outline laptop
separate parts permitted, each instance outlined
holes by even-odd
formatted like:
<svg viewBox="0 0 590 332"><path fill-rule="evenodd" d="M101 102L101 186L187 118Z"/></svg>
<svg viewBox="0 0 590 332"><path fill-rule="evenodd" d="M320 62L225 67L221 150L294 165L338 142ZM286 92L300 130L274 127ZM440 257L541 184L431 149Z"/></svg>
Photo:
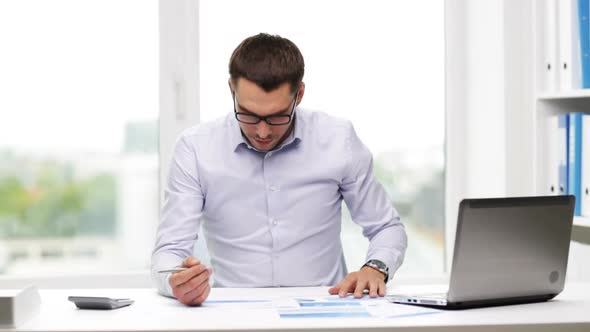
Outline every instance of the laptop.
<svg viewBox="0 0 590 332"><path fill-rule="evenodd" d="M571 195L562 196L545 196L475 199L465 199L460 203L454 248L454 252L448 292L439 294L395 294L387 297L392 302L446 309L459 309L546 301L552 299L563 290L565 279L574 212L575 197Z"/></svg>

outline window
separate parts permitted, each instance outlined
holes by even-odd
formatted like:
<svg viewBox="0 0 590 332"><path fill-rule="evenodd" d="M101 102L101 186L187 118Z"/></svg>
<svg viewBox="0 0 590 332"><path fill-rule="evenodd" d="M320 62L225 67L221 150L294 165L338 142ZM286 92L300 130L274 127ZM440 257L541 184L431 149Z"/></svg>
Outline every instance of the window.
<svg viewBox="0 0 590 332"><path fill-rule="evenodd" d="M360 137L374 154L376 176L390 195L406 226L409 237L409 246L405 263L399 271L400 275L428 275L444 273L444 146L445 140L444 83L444 1L432 0L410 1L304 1L288 4L280 1L262 0L245 1L219 0L202 0L200 4L200 115L202 121L208 121L232 111L231 98L227 84L228 74L227 64L232 51L244 38L262 32L283 35L298 45L306 60L306 93L301 106L310 109L317 109L352 121ZM342 236L346 260L349 270L356 270L364 263L368 242L362 237L361 229L345 217Z"/></svg>
<svg viewBox="0 0 590 332"><path fill-rule="evenodd" d="M3 43L0 61L0 202L0 273L37 275L62 274L72 271L101 271L147 269L158 219L158 2L137 0L81 1L70 0L38 1L8 1L0 3L0 39Z"/></svg>

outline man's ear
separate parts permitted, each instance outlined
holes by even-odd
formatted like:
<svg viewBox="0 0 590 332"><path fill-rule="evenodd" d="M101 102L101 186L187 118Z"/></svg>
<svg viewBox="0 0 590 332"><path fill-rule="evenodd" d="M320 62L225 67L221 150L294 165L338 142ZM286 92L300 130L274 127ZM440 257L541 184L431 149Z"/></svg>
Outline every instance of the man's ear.
<svg viewBox="0 0 590 332"><path fill-rule="evenodd" d="M235 90L233 84L233 82L231 78L229 78L228 81L228 87L229 85L230 92L232 95L233 97L235 94Z"/></svg>
<svg viewBox="0 0 590 332"><path fill-rule="evenodd" d="M305 89L305 83L302 81L299 86L298 97L297 103L295 104L299 105L300 104L302 99L304 95Z"/></svg>

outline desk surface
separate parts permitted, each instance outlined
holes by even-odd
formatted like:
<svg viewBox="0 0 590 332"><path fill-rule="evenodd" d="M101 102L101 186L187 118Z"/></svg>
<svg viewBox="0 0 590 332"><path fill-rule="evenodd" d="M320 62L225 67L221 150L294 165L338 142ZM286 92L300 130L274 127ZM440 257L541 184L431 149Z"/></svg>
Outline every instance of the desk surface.
<svg viewBox="0 0 590 332"><path fill-rule="evenodd" d="M40 315L15 329L5 329L0 331L185 331L240 330L291 331L297 330L314 331L341 330L348 327L355 330L378 331L403 329L409 331L555 331L590 331L590 284L568 284L563 292L550 302L456 311L443 311L436 314L390 318L306 318L290 319L280 318L275 309L267 308L254 308L245 310L238 305L230 307L187 307L172 299L160 296L152 289L106 289L68 290L41 290L42 303ZM327 287L308 288L213 289L209 299L242 299L327 296ZM121 309L104 311L92 310L79 310L66 298L70 295L128 297L136 300L133 305ZM390 288L387 293L440 289L440 286L404 286Z"/></svg>

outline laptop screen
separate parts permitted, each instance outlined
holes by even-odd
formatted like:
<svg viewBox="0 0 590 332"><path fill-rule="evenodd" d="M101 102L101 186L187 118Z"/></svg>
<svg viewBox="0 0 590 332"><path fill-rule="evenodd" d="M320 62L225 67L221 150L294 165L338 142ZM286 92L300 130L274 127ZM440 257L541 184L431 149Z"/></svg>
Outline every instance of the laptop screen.
<svg viewBox="0 0 590 332"><path fill-rule="evenodd" d="M484 199L464 199L460 205L448 300L453 302L525 296L544 294L557 294L563 289L570 242L575 198L571 196L544 196L540 197L523 197Z"/></svg>

